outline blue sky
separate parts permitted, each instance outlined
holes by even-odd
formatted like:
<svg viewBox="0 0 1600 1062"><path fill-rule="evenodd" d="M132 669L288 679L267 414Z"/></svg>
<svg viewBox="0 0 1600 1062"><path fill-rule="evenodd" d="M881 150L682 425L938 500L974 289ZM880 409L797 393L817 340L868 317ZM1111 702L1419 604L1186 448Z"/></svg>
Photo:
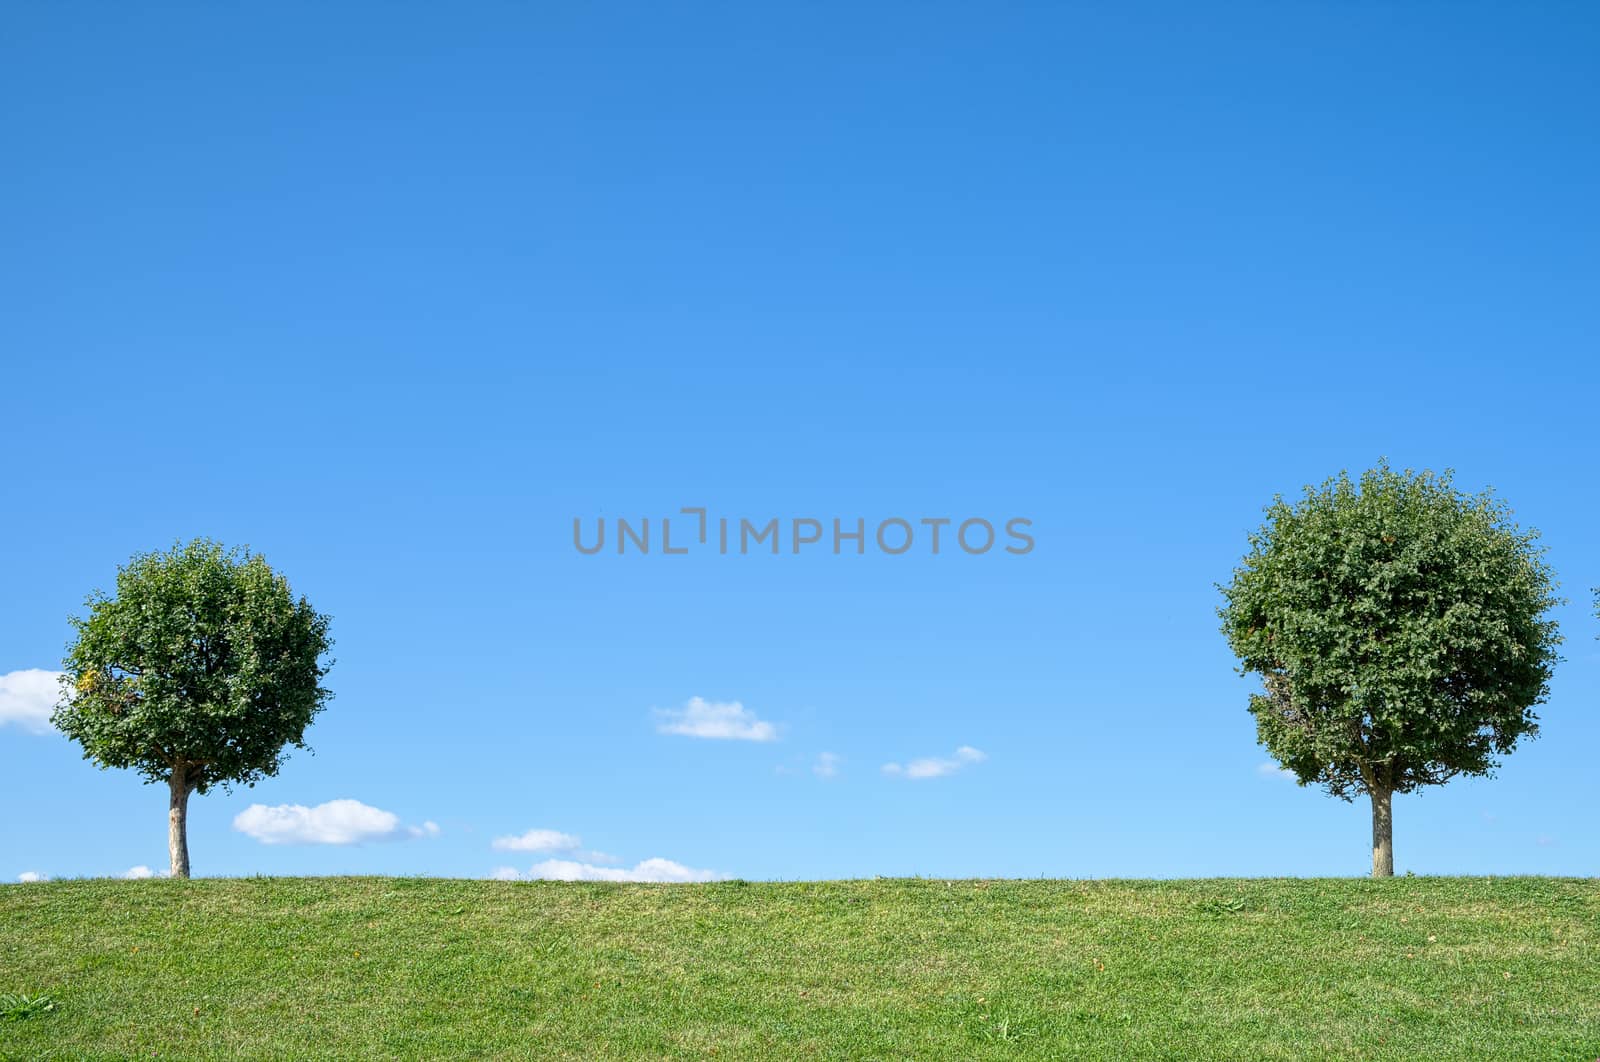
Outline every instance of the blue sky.
<svg viewBox="0 0 1600 1062"><path fill-rule="evenodd" d="M1587 5L1040 5L572 6L490 4L11 9L0 42L7 150L0 316L6 518L0 522L0 706L0 877L99 875L165 865L165 791L87 764L61 736L30 730L19 672L59 666L71 612L131 554L202 534L260 550L334 620L336 697L277 779L193 803L195 873L528 873L549 859L648 877L662 865L759 879L891 875L1135 876L1364 873L1369 813L1270 775L1213 609L1264 503L1349 466L1454 467L1463 487L1494 486L1544 537L1570 603L1559 615L1567 641L1537 739L1498 775L1396 800L1397 868L1429 873L1594 873L1600 854L1591 816L1600 667L1587 587L1600 583L1595 436L1600 25ZM582 556L572 546L572 519L668 517L687 505L734 518L1032 520L1032 553Z"/></svg>

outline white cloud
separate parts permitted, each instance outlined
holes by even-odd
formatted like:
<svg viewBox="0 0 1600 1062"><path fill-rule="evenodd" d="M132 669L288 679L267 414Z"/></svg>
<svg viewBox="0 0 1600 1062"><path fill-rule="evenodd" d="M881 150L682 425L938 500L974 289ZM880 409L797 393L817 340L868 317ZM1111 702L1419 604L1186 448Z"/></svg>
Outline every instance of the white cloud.
<svg viewBox="0 0 1600 1062"><path fill-rule="evenodd" d="M822 779L830 779L836 777L839 773L839 768L842 758L836 754L829 752L821 752L812 767L813 773Z"/></svg>
<svg viewBox="0 0 1600 1062"><path fill-rule="evenodd" d="M658 725L659 732L699 738L756 741L773 741L777 739L777 731L773 724L761 720L739 702L709 702L699 697L692 697L682 709L670 710L657 709L656 714L664 720Z"/></svg>
<svg viewBox="0 0 1600 1062"><path fill-rule="evenodd" d="M25 871L18 875L18 881L21 883L35 883L44 882L50 880L47 876L35 871Z"/></svg>
<svg viewBox="0 0 1600 1062"><path fill-rule="evenodd" d="M570 851L578 848L581 844L581 839L577 836L550 829L536 829L529 830L521 835L496 837L491 843L491 847L496 850L515 851Z"/></svg>
<svg viewBox="0 0 1600 1062"><path fill-rule="evenodd" d="M581 840L579 836L551 829L534 828L520 835L508 835L495 838L491 843L492 849L506 851L560 852L572 859L597 864L613 865L622 862L619 858L606 852L591 850L581 850ZM512 875L518 874L514 869L501 867L496 871L497 875L506 870ZM515 880L515 876L503 880Z"/></svg>
<svg viewBox="0 0 1600 1062"><path fill-rule="evenodd" d="M438 832L436 824L428 823L421 827L403 827L395 814L349 799L337 799L312 807L288 804L273 806L253 804L235 817L233 827L265 844L319 844L342 845L432 835Z"/></svg>
<svg viewBox="0 0 1600 1062"><path fill-rule="evenodd" d="M150 867L143 865L138 865L130 868L121 875L122 878L130 880L137 880L148 879L159 876L166 876L165 872L157 875Z"/></svg>
<svg viewBox="0 0 1600 1062"><path fill-rule="evenodd" d="M521 874L516 868L507 866L497 868L489 874L490 880L505 881L515 881L520 880Z"/></svg>
<svg viewBox="0 0 1600 1062"><path fill-rule="evenodd" d="M716 871L690 868L676 862L661 858L649 858L631 868L609 867L574 860L552 859L535 864L526 875L531 880L685 883L728 880L730 876Z"/></svg>
<svg viewBox="0 0 1600 1062"><path fill-rule="evenodd" d="M61 691L59 683L62 673L40 669L22 669L0 675L0 726L11 723L28 732L42 734L51 730L49 718L60 697Z"/></svg>
<svg viewBox="0 0 1600 1062"><path fill-rule="evenodd" d="M1280 765L1273 761L1267 761L1259 764L1256 769L1258 776L1269 779L1284 779L1293 781L1298 779L1293 771Z"/></svg>
<svg viewBox="0 0 1600 1062"><path fill-rule="evenodd" d="M887 763L882 768L883 773L895 777L901 777L912 780L923 780L937 778L952 774L967 766L982 762L987 759L986 754L970 746L960 746L950 758L932 757L916 759L904 765L897 763Z"/></svg>

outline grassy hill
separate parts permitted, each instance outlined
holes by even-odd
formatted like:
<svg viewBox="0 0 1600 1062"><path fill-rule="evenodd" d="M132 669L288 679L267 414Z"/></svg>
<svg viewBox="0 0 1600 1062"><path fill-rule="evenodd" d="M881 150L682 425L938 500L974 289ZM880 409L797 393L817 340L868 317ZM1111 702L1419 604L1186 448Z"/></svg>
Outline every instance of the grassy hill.
<svg viewBox="0 0 1600 1062"><path fill-rule="evenodd" d="M911 880L682 886L608 885L377 878L66 882L0 886L0 1058L708 1057L741 1058L1393 1058L1594 1059L1600 1055L1600 881L1541 879L1251 880L1132 882ZM54 1007L17 999L45 995Z"/></svg>

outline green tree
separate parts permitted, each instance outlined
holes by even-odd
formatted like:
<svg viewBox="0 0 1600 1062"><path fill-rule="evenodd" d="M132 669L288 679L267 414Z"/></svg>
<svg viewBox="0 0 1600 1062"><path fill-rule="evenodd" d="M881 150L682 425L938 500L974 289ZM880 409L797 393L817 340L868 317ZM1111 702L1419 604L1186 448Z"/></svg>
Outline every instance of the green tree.
<svg viewBox="0 0 1600 1062"><path fill-rule="evenodd" d="M85 756L102 768L133 768L149 783L166 782L169 788L169 846L172 876L188 878L187 807L190 793L250 784L277 773L288 745L304 748L303 733L331 694L319 684L327 672L328 618L291 594L289 584L258 555L227 549L209 540L196 540L167 552L136 555L118 571L114 598L97 591L88 598L89 616L72 620L77 634L64 661L63 699L53 716L54 725L83 746Z"/></svg>
<svg viewBox="0 0 1600 1062"><path fill-rule="evenodd" d="M1559 601L1535 531L1519 529L1506 506L1488 493L1467 496L1453 488L1449 474L1396 472L1383 463L1353 482L1345 472L1291 504L1276 497L1224 595L1223 630L1244 671L1262 676L1264 690L1249 699L1261 744L1304 785L1316 784L1346 801L1363 792L1371 798L1373 876L1393 876L1392 797L1460 775L1488 775L1521 739L1538 733L1533 707L1544 700L1561 635L1547 613Z"/></svg>

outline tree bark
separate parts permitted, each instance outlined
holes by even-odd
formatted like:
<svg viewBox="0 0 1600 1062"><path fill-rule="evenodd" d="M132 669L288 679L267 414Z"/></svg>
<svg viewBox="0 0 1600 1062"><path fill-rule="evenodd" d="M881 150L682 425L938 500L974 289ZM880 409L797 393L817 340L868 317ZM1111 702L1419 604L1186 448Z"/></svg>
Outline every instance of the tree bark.
<svg viewBox="0 0 1600 1062"><path fill-rule="evenodd" d="M190 784L187 769L182 766L174 768L169 780L169 837L170 877L188 879L190 875L190 864L187 841L187 803L193 788Z"/></svg>
<svg viewBox="0 0 1600 1062"><path fill-rule="evenodd" d="M1372 811L1372 877L1394 877L1392 803L1392 791L1382 787L1375 787L1370 791Z"/></svg>

